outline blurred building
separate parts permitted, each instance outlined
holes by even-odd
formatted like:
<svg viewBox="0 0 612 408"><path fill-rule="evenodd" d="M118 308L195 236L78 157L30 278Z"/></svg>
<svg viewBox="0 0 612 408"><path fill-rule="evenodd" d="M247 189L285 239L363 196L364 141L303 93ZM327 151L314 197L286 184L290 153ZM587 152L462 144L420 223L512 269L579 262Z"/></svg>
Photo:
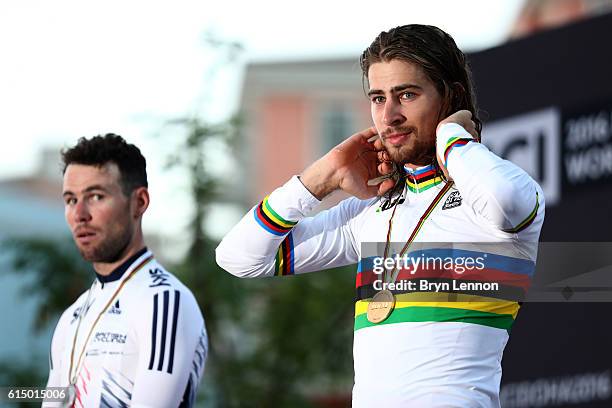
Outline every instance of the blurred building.
<svg viewBox="0 0 612 408"><path fill-rule="evenodd" d="M56 239L69 234L63 215L63 207L61 199L61 180L59 169L50 165L51 162L58 163L57 151L51 161L52 153L44 152L42 164L35 175L0 181L0 242L7 238L20 237L30 237ZM36 336L32 335L35 311L39 303L37 299L27 294L25 287L32 283L29 276L21 276L12 272L10 268L11 255L4 248L0 254L0 309L4 311L0 316L0 330L4 333L0 337L0 359L28 363L34 363L43 369L47 366L48 351L54 324Z"/></svg>
<svg viewBox="0 0 612 408"><path fill-rule="evenodd" d="M527 36L537 32L559 27L566 24L609 12L612 8L612 0L526 0L522 10L513 27L510 36L515 39Z"/></svg>
<svg viewBox="0 0 612 408"><path fill-rule="evenodd" d="M246 187L246 202L250 205L285 181L292 175L301 172L306 166L357 130L369 127L371 123L368 100L361 86L361 71L355 58L333 60L256 63L247 65L242 92L241 110L245 118L244 131L245 146L241 154L247 174L253 175Z"/></svg>

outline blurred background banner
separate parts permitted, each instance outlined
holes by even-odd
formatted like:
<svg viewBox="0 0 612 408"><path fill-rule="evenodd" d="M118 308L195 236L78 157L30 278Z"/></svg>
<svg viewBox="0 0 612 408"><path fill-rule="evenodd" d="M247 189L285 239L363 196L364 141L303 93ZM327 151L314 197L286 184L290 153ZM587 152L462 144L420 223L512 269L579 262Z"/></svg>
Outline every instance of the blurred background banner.
<svg viewBox="0 0 612 408"><path fill-rule="evenodd" d="M480 106L489 116L483 132L483 140L498 153L522 166L544 187L547 202L546 217L541 237L542 241L561 241L567 243L566 253L595 241L611 241L612 221L610 214L612 195L612 84L610 77L612 52L609 41L612 36L612 14L606 14L511 42L503 46L472 54L471 58ZM524 303L503 358L502 402L504 407L551 407L561 406L610 407L612 402L612 327L608 323L612 310L612 303ZM562 246L556 246L559 256L564 255ZM582 259L587 264L592 259Z"/></svg>
<svg viewBox="0 0 612 408"><path fill-rule="evenodd" d="M41 386L46 382L48 346L59 315L93 280L91 267L80 260L63 219L59 149L75 144L79 137L114 131L140 147L147 159L152 203L144 224L147 242L164 264L192 289L203 309L210 335L211 352L199 401L200 406L349 407L353 377L351 356L355 267L279 280L240 281L217 268L213 253L219 239L248 208L353 132L372 125L357 57L381 30L408 23L435 24L450 33L468 56L473 72L486 146L528 171L545 189L547 208L541 240L571 246L612 243L612 79L612 0L527 0L450 2L441 0L422 3L391 1L382 5L316 1L289 7L286 2L225 2L213 5L187 0L162 5L141 1L98 4L29 1L0 6L0 152L0 307L5 311L0 318L0 386ZM504 407L612 407L612 302L524 303L503 358L502 401ZM343 197L333 194L319 209L326 208Z"/></svg>

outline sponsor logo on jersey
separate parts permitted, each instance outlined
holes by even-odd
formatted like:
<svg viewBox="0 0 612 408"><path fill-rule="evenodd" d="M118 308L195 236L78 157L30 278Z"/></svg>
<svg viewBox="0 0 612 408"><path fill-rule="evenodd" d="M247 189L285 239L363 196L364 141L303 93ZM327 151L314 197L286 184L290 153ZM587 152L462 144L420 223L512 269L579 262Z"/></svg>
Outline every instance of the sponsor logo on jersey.
<svg viewBox="0 0 612 408"><path fill-rule="evenodd" d="M94 336L93 341L94 342L110 343L125 344L127 336L126 334L117 333L109 332L97 332Z"/></svg>
<svg viewBox="0 0 612 408"><path fill-rule="evenodd" d="M113 304L109 310L108 309L108 314L121 314L120 303L119 305L119 300L118 298L114 305Z"/></svg>
<svg viewBox="0 0 612 408"><path fill-rule="evenodd" d="M169 279L169 275L165 272L158 268L154 268L156 269L151 269L149 270L149 274L152 280L152 283L148 286L150 287L169 286L171 285L166 281Z"/></svg>
<svg viewBox="0 0 612 408"><path fill-rule="evenodd" d="M460 206L462 202L462 198L459 192L460 191L452 191L447 198L441 210L445 210L454 208Z"/></svg>
<svg viewBox="0 0 612 408"><path fill-rule="evenodd" d="M73 317L70 323L71 324L72 324L77 321L77 320L81 314L81 312L84 316L88 311L91 306L94 302L95 299L92 299L90 303L85 307L85 305L80 305L82 306L77 307L73 313Z"/></svg>

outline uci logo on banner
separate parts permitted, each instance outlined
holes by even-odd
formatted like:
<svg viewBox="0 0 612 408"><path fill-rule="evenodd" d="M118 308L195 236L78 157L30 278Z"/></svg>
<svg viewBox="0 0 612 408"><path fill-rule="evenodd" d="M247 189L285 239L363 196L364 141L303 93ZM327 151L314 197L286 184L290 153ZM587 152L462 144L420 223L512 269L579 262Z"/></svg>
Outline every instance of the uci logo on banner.
<svg viewBox="0 0 612 408"><path fill-rule="evenodd" d="M483 126L482 141L487 147L501 157L511 161L523 169L541 185L548 205L554 204L560 200L561 171L560 166L560 130L561 114L557 108L552 107L492 122Z"/></svg>

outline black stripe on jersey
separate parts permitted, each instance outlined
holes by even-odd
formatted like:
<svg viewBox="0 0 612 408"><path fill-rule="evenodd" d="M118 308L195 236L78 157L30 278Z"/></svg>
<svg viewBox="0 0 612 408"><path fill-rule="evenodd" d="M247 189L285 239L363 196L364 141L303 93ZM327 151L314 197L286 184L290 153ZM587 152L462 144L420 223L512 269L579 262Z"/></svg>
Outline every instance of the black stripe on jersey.
<svg viewBox="0 0 612 408"><path fill-rule="evenodd" d="M161 334L160 357L158 364L157 370L162 371L163 364L165 355L166 339L167 331L168 315L169 299L169 291L167 290L163 292L164 297L163 298L164 303L163 304L162 330Z"/></svg>
<svg viewBox="0 0 612 408"><path fill-rule="evenodd" d="M193 392L195 391L192 386L193 379L191 374L190 374L188 383L187 384L185 391L184 391L182 400L178 408L189 408L193 406L195 393Z"/></svg>
<svg viewBox="0 0 612 408"><path fill-rule="evenodd" d="M197 356L199 361L198 362L198 366L199 368L203 366L204 362L204 358L203 353L196 349L195 351L196 355Z"/></svg>
<svg viewBox="0 0 612 408"><path fill-rule="evenodd" d="M132 395L132 393L122 386L119 383L112 373L105 368L104 369L107 377L110 381L113 384L120 390L124 393L128 400L131 401ZM122 376L125 379L129 382L132 387L133 387L134 383L133 381L129 380L129 378ZM105 388L107 385L103 380Z"/></svg>
<svg viewBox="0 0 612 408"><path fill-rule="evenodd" d="M207 352L205 347L204 341L206 334L205 330L203 328L199 338L199 342L196 348L194 358L192 362L194 370L194 376L198 377L205 362L205 357Z"/></svg>
<svg viewBox="0 0 612 408"><path fill-rule="evenodd" d="M153 307L152 330L152 335L151 353L149 365L148 369L151 370L153 367L155 357L156 347L156 341L157 323L158 301L158 294L155 294L153 300Z"/></svg>
<svg viewBox="0 0 612 408"><path fill-rule="evenodd" d="M168 369L168 373L172 374L175 345L178 317L180 301L180 292L177 290L175 290L174 308L172 326L170 347L169 356Z"/></svg>
<svg viewBox="0 0 612 408"><path fill-rule="evenodd" d="M167 371L171 375L173 372L179 319L181 295L179 290L167 290L162 293L158 293L154 295L154 302L152 328L151 342L151 353L148 370ZM167 360L167 366L164 370L164 364ZM158 334L158 324L160 325Z"/></svg>
<svg viewBox="0 0 612 408"><path fill-rule="evenodd" d="M109 403L104 397L102 394L99 407L102 408L114 408Z"/></svg>
<svg viewBox="0 0 612 408"><path fill-rule="evenodd" d="M105 381L102 381L103 389L108 395L109 396L114 398L117 402L121 408L128 408L128 404L112 392L112 391L108 385ZM100 399L104 399L104 395L102 395ZM105 400L104 400L107 405L109 403ZM112 406L116 407L117 405L116 404L112 405Z"/></svg>

